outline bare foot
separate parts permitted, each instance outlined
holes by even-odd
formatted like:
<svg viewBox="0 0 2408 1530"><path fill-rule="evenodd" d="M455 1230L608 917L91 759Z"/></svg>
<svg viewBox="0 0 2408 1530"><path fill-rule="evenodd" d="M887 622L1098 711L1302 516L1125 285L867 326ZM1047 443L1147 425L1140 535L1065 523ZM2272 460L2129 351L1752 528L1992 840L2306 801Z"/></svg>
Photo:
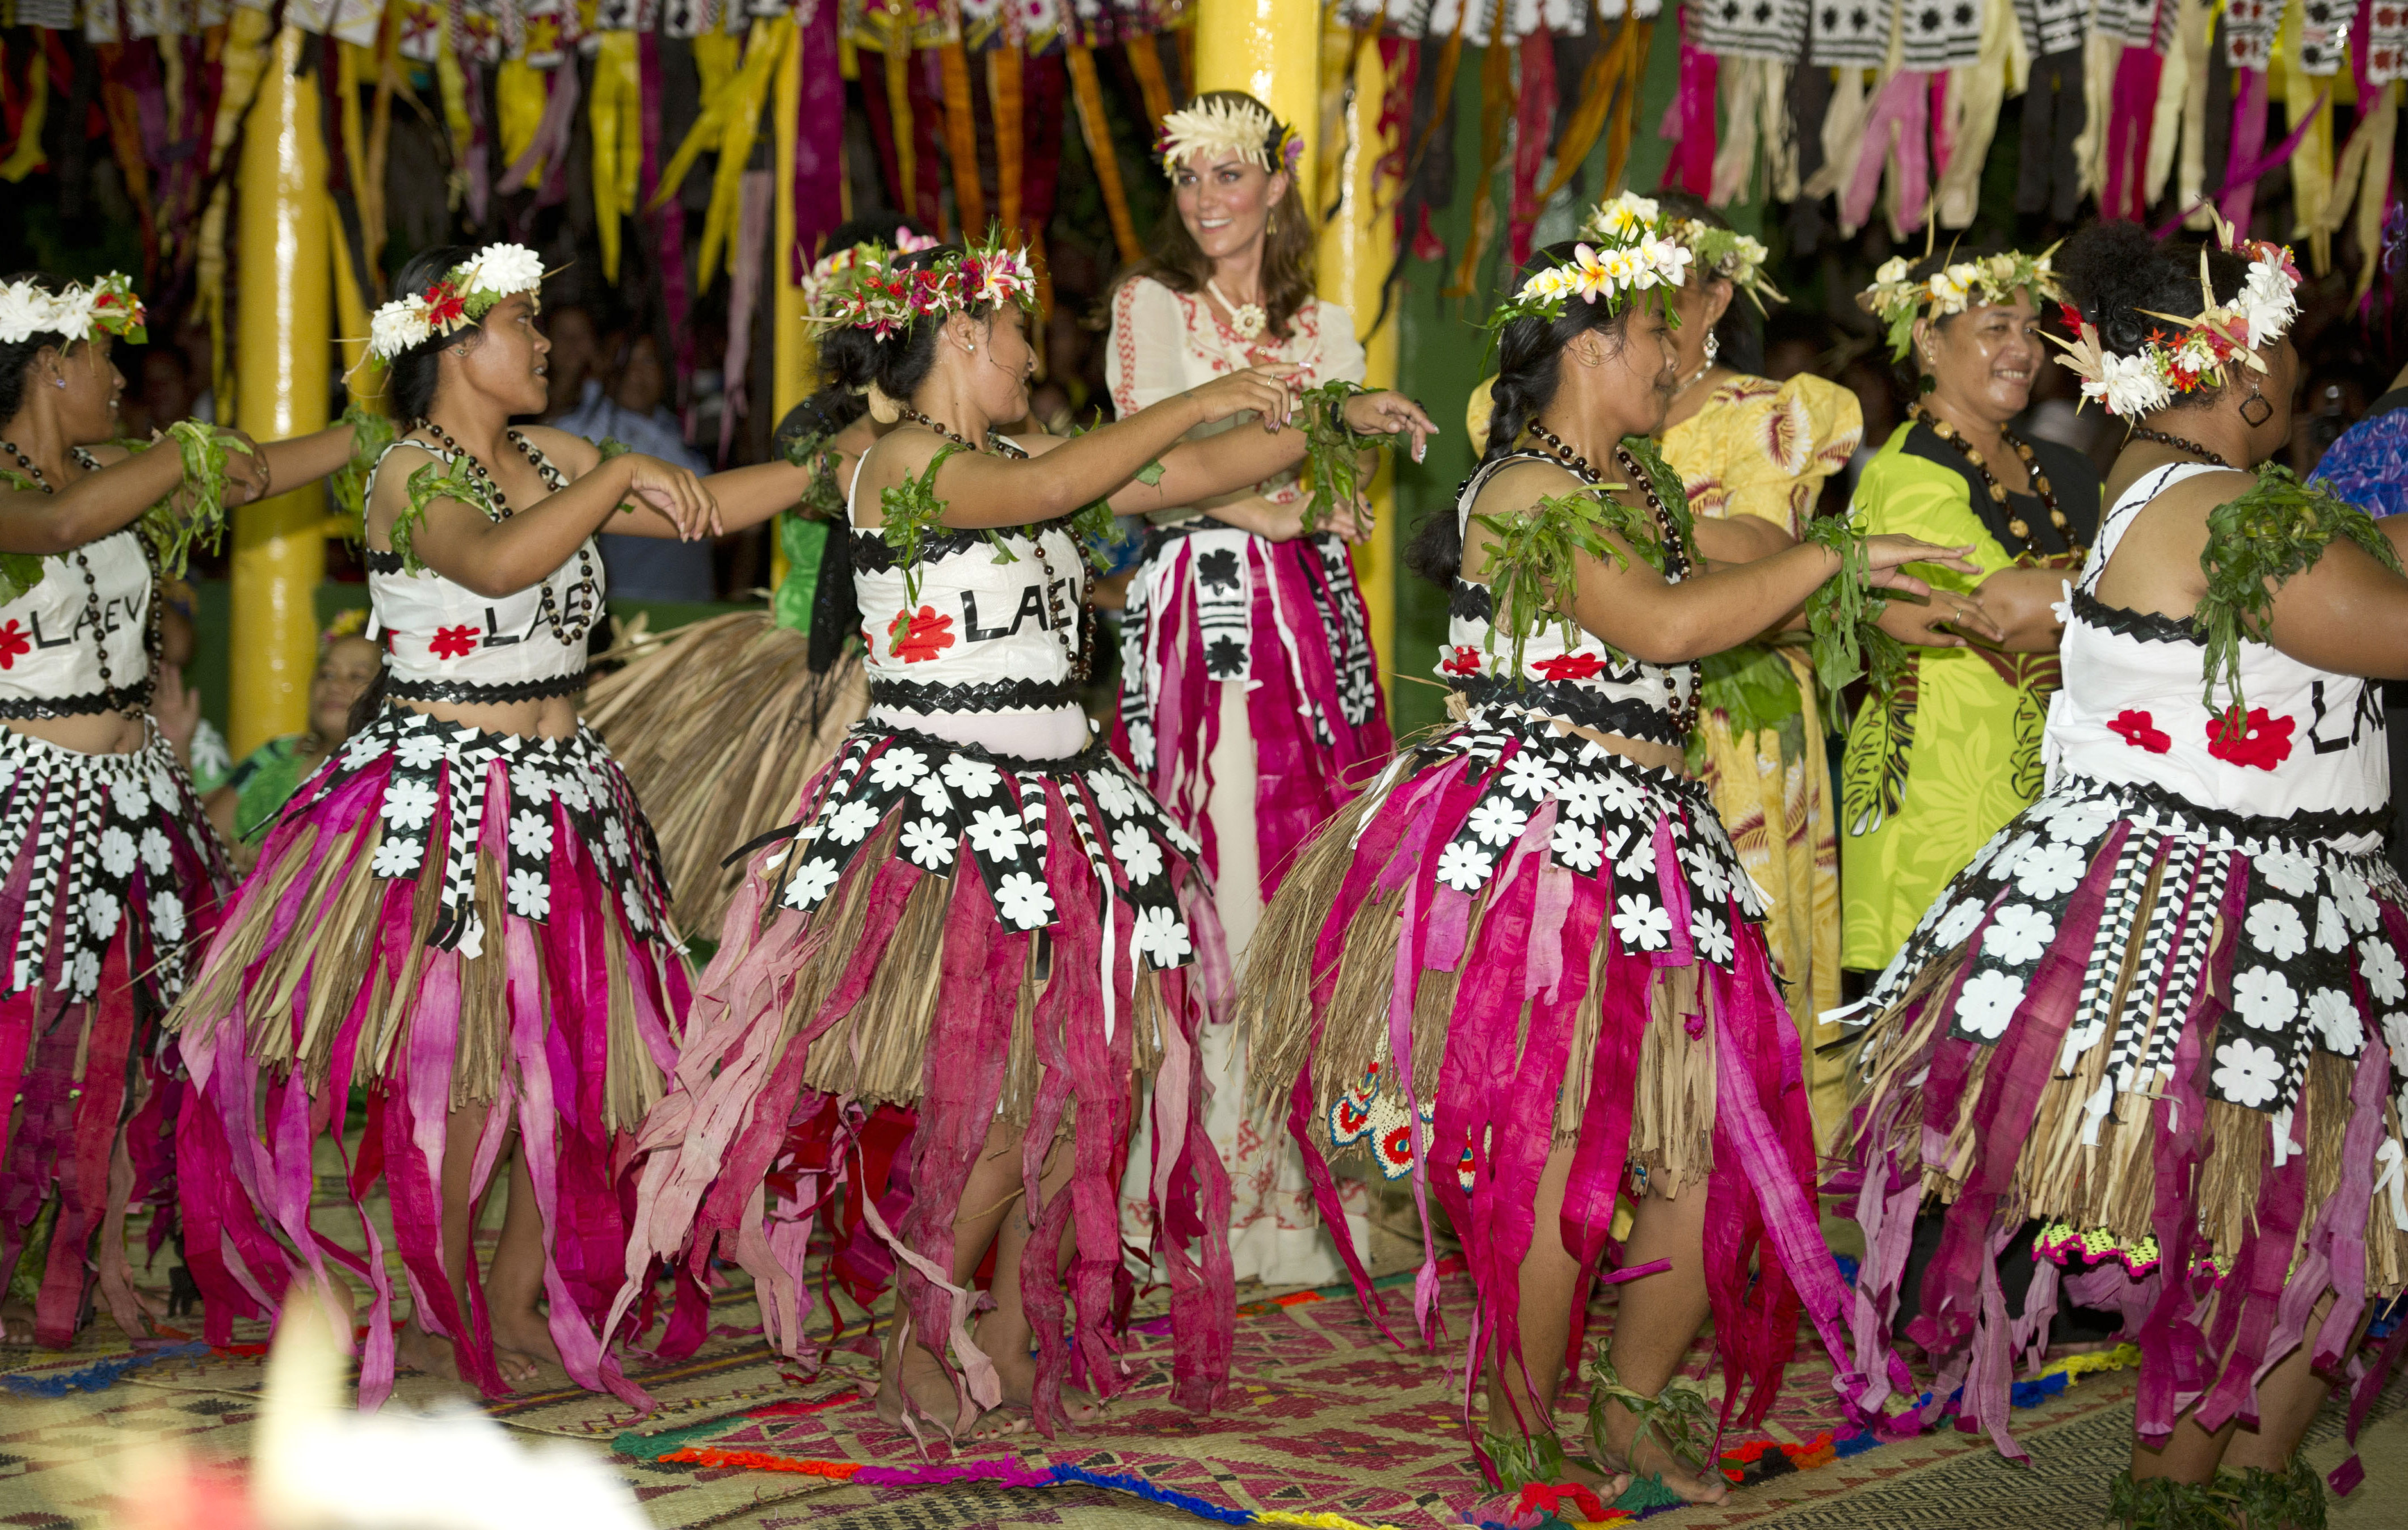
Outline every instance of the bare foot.
<svg viewBox="0 0 2408 1530"><path fill-rule="evenodd" d="M1024 1434L1034 1430L1033 1397L1036 1377L1035 1357L1023 1354L1015 1360L1007 1355L998 1355L995 1362L1001 1386L1000 1406L982 1416L969 1432L973 1437L985 1437ZM1105 1406L1084 1389L1064 1385L1060 1404L1066 1421L1073 1425L1084 1425L1101 1418Z"/></svg>
<svg viewBox="0 0 2408 1530"><path fill-rule="evenodd" d="M396 1336L396 1363L398 1367L415 1371L445 1380L456 1382L461 1380L451 1339L431 1335L414 1319L403 1325Z"/></svg>
<svg viewBox="0 0 2408 1530"><path fill-rule="evenodd" d="M1669 1451L1652 1429L1641 1434L1639 1417L1616 1401L1607 1404L1607 1442L1620 1464L1626 1485L1631 1475L1656 1477L1663 1486L1689 1503L1720 1503L1727 1494L1729 1482L1717 1472L1696 1473Z"/></svg>
<svg viewBox="0 0 2408 1530"><path fill-rule="evenodd" d="M933 1421L948 1440L956 1437L954 1423L960 1416L960 1404L954 1384L925 1348L914 1343L904 1350L898 1369L893 1346L889 1345L882 1360L877 1408L881 1420L892 1427L910 1432L904 1403L907 1391L913 1413L923 1422ZM973 1419L968 1432L976 1432L982 1420Z"/></svg>
<svg viewBox="0 0 2408 1530"><path fill-rule="evenodd" d="M551 1336L547 1318L539 1311L530 1309L512 1313L495 1312L491 1321L497 1366L504 1381L516 1389L525 1389L543 1379L545 1366L558 1371L563 1368L556 1344Z"/></svg>
<svg viewBox="0 0 2408 1530"><path fill-rule="evenodd" d="M32 1345L35 1337L35 1314L32 1307L23 1302L12 1300L0 1304L0 1343L10 1345Z"/></svg>

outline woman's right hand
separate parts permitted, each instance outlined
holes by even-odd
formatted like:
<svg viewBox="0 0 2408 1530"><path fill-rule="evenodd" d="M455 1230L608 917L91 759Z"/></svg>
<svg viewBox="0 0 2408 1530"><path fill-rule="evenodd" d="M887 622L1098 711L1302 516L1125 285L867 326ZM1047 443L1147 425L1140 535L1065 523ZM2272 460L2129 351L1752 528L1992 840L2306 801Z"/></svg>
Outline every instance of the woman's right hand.
<svg viewBox="0 0 2408 1530"><path fill-rule="evenodd" d="M1973 637L1993 645L2005 642L2005 631L1976 596L1933 589L1925 599L1895 597L1888 600L1876 624L1891 636L1910 646L1936 648L1967 648Z"/></svg>
<svg viewBox="0 0 2408 1530"><path fill-rule="evenodd" d="M271 480L266 460L250 436L240 430L226 428L218 433L224 438L225 483L222 504L227 510L256 501L271 492Z"/></svg>
<svg viewBox="0 0 2408 1530"><path fill-rule="evenodd" d="M613 460L627 475L625 499L646 506L666 518L677 527L681 540L695 540L717 534L719 527L719 509L715 499L693 471L646 454L630 452Z"/></svg>
<svg viewBox="0 0 2408 1530"><path fill-rule="evenodd" d="M1198 408L1201 422L1214 422L1247 411L1258 414L1264 430L1274 432L1286 426L1295 408L1294 379L1300 368L1287 365L1269 365L1251 367L1226 374L1188 391L1186 396Z"/></svg>

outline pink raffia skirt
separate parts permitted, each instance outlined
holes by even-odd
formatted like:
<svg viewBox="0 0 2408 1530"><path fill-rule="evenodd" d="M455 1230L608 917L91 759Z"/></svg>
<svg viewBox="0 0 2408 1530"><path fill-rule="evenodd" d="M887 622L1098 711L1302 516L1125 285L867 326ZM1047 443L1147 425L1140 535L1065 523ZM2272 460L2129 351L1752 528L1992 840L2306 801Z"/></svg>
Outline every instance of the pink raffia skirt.
<svg viewBox="0 0 2408 1530"><path fill-rule="evenodd" d="M863 722L805 794L796 823L753 858L697 994L668 1095L643 1124L636 1223L618 1312L649 1299L661 1260L693 1297L713 1256L732 1258L753 1275L770 1343L808 1366L819 1358L805 1332L814 1304L807 1258L822 1214L875 1236L869 1259L850 1242L838 1253L856 1293L892 1269L902 1321L947 1362L963 1394L991 1407L996 1380L968 1329L976 1292L953 1280L953 1227L974 1161L998 1120L1021 1128L1032 1233L1023 1266L1025 1310L1039 1343L1034 1417L1050 1433L1071 1380L1104 1397L1125 1386L1115 1314L1126 1308L1116 1208L1138 1082L1151 1079L1156 1254L1170 1274L1175 1394L1182 1407L1209 1408L1226 1390L1234 1322L1226 1178L1203 1129L1194 1061L1210 984L1226 982L1217 924L1191 840L1099 743L1069 759L1015 760L919 734ZM1069 1184L1045 1200L1038 1184L1047 1154L1067 1136L1075 1155ZM1063 1234L1075 1229L1075 1326L1055 1277ZM701 1337L682 1299L663 1352L677 1353ZM916 1114L904 1144L876 1140L905 1108Z"/></svg>
<svg viewBox="0 0 2408 1530"><path fill-rule="evenodd" d="M1209 760L1220 738L1219 681L1248 681L1247 722L1258 760L1255 808L1261 898L1268 903L1311 837L1359 791L1394 749L1381 697L1366 608L1344 541L1329 533L1277 542L1215 524L1204 530L1158 532L1129 587L1122 628L1122 698L1112 747L1176 820L1198 836L1207 873L1217 876L1220 861L1207 808L1211 788Z"/></svg>
<svg viewBox="0 0 2408 1530"><path fill-rule="evenodd" d="M213 929L228 877L223 856L189 778L154 725L138 751L92 755L0 728L0 841L7 868L0 881L0 1102L15 1102L0 1124L0 1272L16 1271L10 1285L33 1296L36 1342L56 1349L70 1345L96 1272L101 1300L129 1337L146 1333L123 1245L123 1221L131 1207L164 1197L174 1181L171 1135L180 1080L160 1026L195 953ZM174 1233L172 1205L150 1225L153 1251Z"/></svg>
<svg viewBox="0 0 2408 1530"><path fill-rule="evenodd" d="M1273 904L1253 949L1240 1000L1263 1091L1280 1093L1333 1236L1367 1302L1369 1289L1336 1203L1330 1154L1361 1153L1391 1179L1410 1179L1426 1222L1433 1200L1462 1237L1478 1302L1467 1382L1491 1359L1519 1353L1518 1272L1535 1237L1557 1237L1592 1269L1606 1251L1616 1198L1633 1171L1677 1194L1707 1194L1706 1265L1730 1414L1752 1423L1773 1403L1802 1307L1834 1354L1843 1354L1846 1293L1816 1226L1814 1144L1798 1040L1765 954L1761 903L1699 784L1627 760L1500 708L1475 708L1466 725L1406 753L1310 847ZM1559 1228L1535 1226L1537 1186L1551 1151L1575 1149ZM1426 1332L1437 1280L1426 1244L1415 1312ZM1853 1373L1837 1383L1852 1402L1870 1387Z"/></svg>
<svg viewBox="0 0 2408 1530"><path fill-rule="evenodd" d="M1879 1344L1897 1308L1914 1217L1928 1200L1946 1204L1944 1232L1907 1334L1936 1358L1940 1399L1963 1387L1962 1413L2007 1455L2023 1458L2006 1425L2015 1357L2042 1346L2062 1286L2086 1306L2120 1308L2143 1355L2135 1424L2143 1440L2161 1441L2194 1403L2202 1428L2255 1414L2258 1374L2305 1341L2328 1369L2343 1361L2367 1308L2408 1287L2408 1201L2400 1189L2408 1025L2408 888L2380 853L2376 815L2253 819L2201 808L2157 789L2067 778L2003 828L1937 899L1870 994L1855 1122L1857 1211L1868 1243L1858 1288L1859 1342ZM2008 1316L1994 1261L2033 1219L2043 1257L2020 1319ZM2353 1358L2352 1436L2403 1344L2399 1333L2372 1356ZM2329 1293L2334 1304L2320 1328L2309 1333L2313 1307ZM2345 1493L2358 1475L2354 1454L2332 1480Z"/></svg>
<svg viewBox="0 0 2408 1530"><path fill-rule="evenodd" d="M417 1315L430 1332L452 1339L461 1373L489 1394L502 1394L481 1282L471 1260L464 1314L441 1262L444 1133L452 1111L482 1109L472 1194L482 1196L512 1132L529 1168L541 1215L550 1329L569 1375L582 1386L644 1403L608 1349L603 1326L629 1233L613 1161L661 1091L687 988L652 837L624 778L591 732L555 740L480 732L395 707L351 739L288 803L173 1020L192 1079L178 1133L188 1260L205 1294L209 1341L228 1342L232 1317L275 1312L294 1279L328 1278L330 1260L364 1280L373 1293L360 1400L374 1408L389 1394L394 1368L394 1286L367 1201L381 1180ZM340 1148L365 1257L312 1226L313 1152L322 1135ZM347 1100L355 1084L368 1096L364 1134L345 1132Z"/></svg>

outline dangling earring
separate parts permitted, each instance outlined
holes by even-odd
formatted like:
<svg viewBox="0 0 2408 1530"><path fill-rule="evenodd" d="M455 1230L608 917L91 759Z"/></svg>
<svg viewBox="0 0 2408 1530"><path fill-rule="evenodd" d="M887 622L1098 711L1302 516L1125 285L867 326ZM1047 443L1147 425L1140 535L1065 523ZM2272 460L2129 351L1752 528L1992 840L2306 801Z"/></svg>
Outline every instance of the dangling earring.
<svg viewBox="0 0 2408 1530"><path fill-rule="evenodd" d="M66 381L63 377L53 378L54 388L64 389L67 386Z"/></svg>
<svg viewBox="0 0 2408 1530"><path fill-rule="evenodd" d="M2253 390L2251 395L2238 406L2238 411L2244 422L2252 428L2263 427L2271 419L2273 411L2271 402L2265 399L2257 384L2253 382ZM2254 405L2258 412L2251 412Z"/></svg>
<svg viewBox="0 0 2408 1530"><path fill-rule="evenodd" d="M1703 343L1703 355L1706 365L1710 368L1716 363L1721 348L1719 336L1710 330Z"/></svg>
<svg viewBox="0 0 2408 1530"><path fill-rule="evenodd" d="M1918 393L1928 395L1936 391L1936 377L1929 373L1923 373L1918 379Z"/></svg>
<svg viewBox="0 0 2408 1530"><path fill-rule="evenodd" d="M1274 234L1276 229L1276 218L1275 211L1267 211L1264 234L1267 240Z"/></svg>

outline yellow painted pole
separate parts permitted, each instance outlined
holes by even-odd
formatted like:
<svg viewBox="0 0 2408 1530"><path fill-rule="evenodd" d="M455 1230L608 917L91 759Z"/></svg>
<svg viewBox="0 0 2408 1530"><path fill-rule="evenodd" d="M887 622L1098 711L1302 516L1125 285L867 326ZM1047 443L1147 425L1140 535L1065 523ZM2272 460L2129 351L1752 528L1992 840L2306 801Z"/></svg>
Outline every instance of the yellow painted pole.
<svg viewBox="0 0 2408 1530"><path fill-rule="evenodd" d="M1196 18L1196 85L1199 93L1220 89L1248 92L1268 106L1278 119L1293 127L1305 141L1297 189L1309 194L1316 186L1322 8L1314 0L1201 0Z"/></svg>
<svg viewBox="0 0 2408 1530"><path fill-rule="evenodd" d="M275 40L244 130L238 164L237 266L239 322L236 355L237 425L258 440L284 438L326 425L331 360L329 213L318 90L314 76L299 74L305 36L288 23ZM308 683L315 661L314 590L323 575L322 492L314 484L236 510L233 564L231 743L238 758L270 738L307 727Z"/></svg>
<svg viewBox="0 0 2408 1530"><path fill-rule="evenodd" d="M804 39L796 35L784 49L776 72L773 101L775 150L772 322L773 410L778 421L810 393L816 354L805 322L805 299L795 276L796 222L794 193ZM781 589L789 569L782 536L772 536L770 589ZM794 29L792 17L781 17L767 24ZM813 251L804 250L800 257L808 263Z"/></svg>
<svg viewBox="0 0 2408 1530"><path fill-rule="evenodd" d="M1344 189L1338 215L1321 231L1316 265L1318 294L1322 301L1350 309L1358 332L1369 327L1380 310L1381 289L1392 264L1394 247L1393 215L1382 209L1377 182L1381 159L1396 149L1393 132L1383 138L1379 132L1386 77L1376 42L1361 48L1355 61L1352 96L1344 110L1345 142L1331 149L1341 156L1338 177ZM1370 492L1377 518L1371 538L1354 554L1369 617L1371 636L1384 694L1395 637L1395 521L1394 469L1384 459ZM1396 386L1398 323L1394 316L1366 341L1366 386L1378 390ZM1350 45L1345 32L1331 32L1322 45L1333 52Z"/></svg>

